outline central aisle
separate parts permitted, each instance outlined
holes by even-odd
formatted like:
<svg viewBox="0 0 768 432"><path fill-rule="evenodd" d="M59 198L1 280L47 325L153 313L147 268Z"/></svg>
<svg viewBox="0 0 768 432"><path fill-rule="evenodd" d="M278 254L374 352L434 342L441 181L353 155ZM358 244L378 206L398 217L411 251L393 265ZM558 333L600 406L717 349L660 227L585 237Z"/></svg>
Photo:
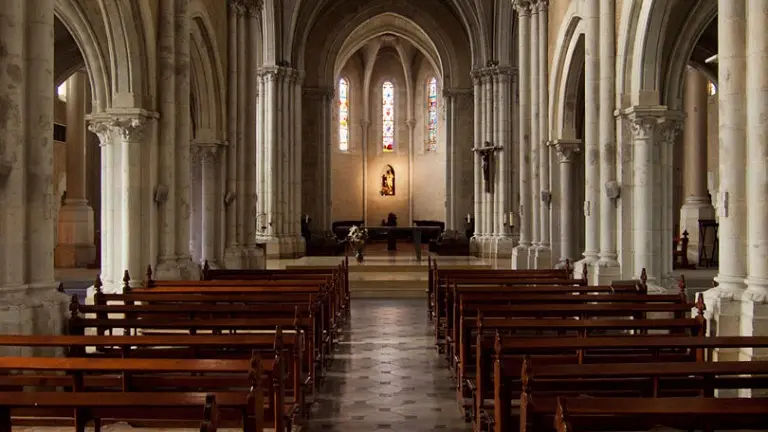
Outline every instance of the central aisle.
<svg viewBox="0 0 768 432"><path fill-rule="evenodd" d="M329 431L350 432L378 430L389 430L413 432L430 431L444 431L463 432L472 430L459 413L453 380L444 360L434 349L432 330L427 318L426 300L397 300L353 299L351 305L351 320L340 340L339 346L312 414L309 428L311 432Z"/></svg>

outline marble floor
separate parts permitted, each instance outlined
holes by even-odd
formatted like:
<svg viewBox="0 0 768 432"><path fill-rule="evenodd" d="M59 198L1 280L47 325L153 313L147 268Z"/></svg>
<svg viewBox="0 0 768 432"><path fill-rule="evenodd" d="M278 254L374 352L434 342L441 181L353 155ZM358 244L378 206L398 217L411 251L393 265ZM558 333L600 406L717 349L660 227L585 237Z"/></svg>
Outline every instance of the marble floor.
<svg viewBox="0 0 768 432"><path fill-rule="evenodd" d="M426 300L408 299L352 299L351 320L342 336L322 390L314 407L308 428L310 432L330 431L349 432L384 430L416 432L429 431L470 432L471 428L464 422L457 405L453 381L442 357L436 354L426 312Z"/></svg>

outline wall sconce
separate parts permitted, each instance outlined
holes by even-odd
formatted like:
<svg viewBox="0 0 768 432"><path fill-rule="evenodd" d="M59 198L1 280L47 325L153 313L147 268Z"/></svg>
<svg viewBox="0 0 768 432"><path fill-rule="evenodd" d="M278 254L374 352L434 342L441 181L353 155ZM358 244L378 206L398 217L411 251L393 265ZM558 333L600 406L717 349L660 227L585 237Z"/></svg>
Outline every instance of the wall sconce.
<svg viewBox="0 0 768 432"><path fill-rule="evenodd" d="M168 190L169 192L168 186L164 185L158 185L155 187L154 196L154 201L159 204L164 202L167 200L168 194Z"/></svg>

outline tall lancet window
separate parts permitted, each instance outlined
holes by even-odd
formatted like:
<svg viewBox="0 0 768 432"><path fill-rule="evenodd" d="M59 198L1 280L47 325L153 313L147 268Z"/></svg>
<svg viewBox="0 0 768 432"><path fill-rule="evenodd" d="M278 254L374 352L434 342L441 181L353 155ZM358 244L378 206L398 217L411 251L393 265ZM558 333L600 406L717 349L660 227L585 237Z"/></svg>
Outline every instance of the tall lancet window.
<svg viewBox="0 0 768 432"><path fill-rule="evenodd" d="M392 152L394 148L395 120L394 107L394 86L391 82L387 81L382 84L382 129L383 133L382 138L382 148L384 152Z"/></svg>
<svg viewBox="0 0 768 432"><path fill-rule="evenodd" d="M437 80L433 77L428 81L427 86L427 147L427 151L437 151L438 118L437 91Z"/></svg>
<svg viewBox="0 0 768 432"><path fill-rule="evenodd" d="M345 78L341 78L338 85L339 91L339 150L344 151L349 151L349 83Z"/></svg>

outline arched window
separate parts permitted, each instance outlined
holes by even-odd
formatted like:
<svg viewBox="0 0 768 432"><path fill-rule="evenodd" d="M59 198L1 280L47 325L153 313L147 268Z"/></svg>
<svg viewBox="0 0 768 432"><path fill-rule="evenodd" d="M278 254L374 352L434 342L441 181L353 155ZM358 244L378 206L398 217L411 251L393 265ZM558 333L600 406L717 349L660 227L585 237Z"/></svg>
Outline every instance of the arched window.
<svg viewBox="0 0 768 432"><path fill-rule="evenodd" d="M387 81L382 84L382 149L386 152L392 152L394 149L395 119L394 108L394 86L391 82Z"/></svg>
<svg viewBox="0 0 768 432"><path fill-rule="evenodd" d="M339 89L339 150L344 151L349 151L349 145L349 83L345 78L341 78L338 85Z"/></svg>
<svg viewBox="0 0 768 432"><path fill-rule="evenodd" d="M428 81L427 86L427 151L436 151L437 149L438 118L437 97L437 80L433 77Z"/></svg>

